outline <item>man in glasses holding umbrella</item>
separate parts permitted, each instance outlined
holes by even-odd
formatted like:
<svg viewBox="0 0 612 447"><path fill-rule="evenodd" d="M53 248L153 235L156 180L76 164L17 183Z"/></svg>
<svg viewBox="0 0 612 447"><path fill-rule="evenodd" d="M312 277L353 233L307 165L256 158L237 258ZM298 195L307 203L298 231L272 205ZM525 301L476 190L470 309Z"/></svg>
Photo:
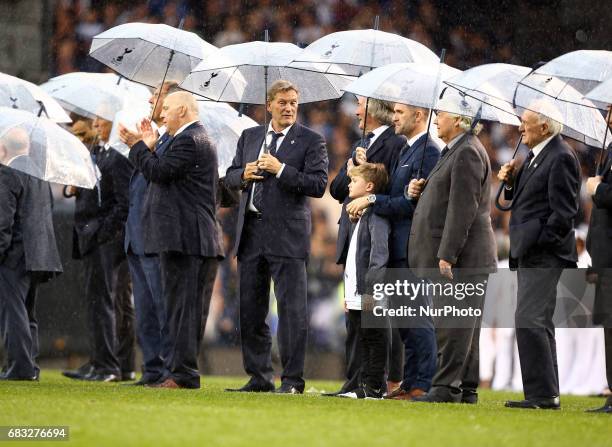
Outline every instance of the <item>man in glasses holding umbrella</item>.
<svg viewBox="0 0 612 447"><path fill-rule="evenodd" d="M510 266L516 268L518 277L517 306L515 318L516 332L524 389L525 399L521 401L508 401L505 405L511 408L560 409L559 384L553 316L557 297L557 285L564 268L575 268L577 260L574 226L579 207L580 167L576 154L560 135L563 129L558 111L552 103L541 100L533 103L522 115L520 129L523 143L530 149L529 156L517 172L514 160L502 166L497 178L506 184L505 198L512 201L510 224Z"/></svg>

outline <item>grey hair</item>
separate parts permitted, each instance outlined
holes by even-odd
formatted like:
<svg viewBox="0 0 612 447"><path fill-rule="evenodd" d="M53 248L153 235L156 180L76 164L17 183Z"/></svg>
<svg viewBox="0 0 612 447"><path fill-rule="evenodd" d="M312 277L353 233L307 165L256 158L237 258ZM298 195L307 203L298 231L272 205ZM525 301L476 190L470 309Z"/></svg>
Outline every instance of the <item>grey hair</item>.
<svg viewBox="0 0 612 447"><path fill-rule="evenodd" d="M546 124L550 132L551 137L560 134L563 130L563 126L560 121L561 117L560 111L551 102L540 99L535 101L527 108L538 116L538 124Z"/></svg>
<svg viewBox="0 0 612 447"><path fill-rule="evenodd" d="M540 124L546 124L550 132L550 136L556 136L560 134L563 130L563 124L558 121L552 118L541 113L537 113L538 118Z"/></svg>
<svg viewBox="0 0 612 447"><path fill-rule="evenodd" d="M465 132L471 133L471 134L476 136L480 133L483 128L483 124L479 122L472 129L473 122L473 118L468 116L450 113L449 115L454 118L460 118L459 127Z"/></svg>
<svg viewBox="0 0 612 447"><path fill-rule="evenodd" d="M393 119L394 109L395 103L389 101L381 100L370 98L368 101L368 114L382 124L390 126L393 125Z"/></svg>

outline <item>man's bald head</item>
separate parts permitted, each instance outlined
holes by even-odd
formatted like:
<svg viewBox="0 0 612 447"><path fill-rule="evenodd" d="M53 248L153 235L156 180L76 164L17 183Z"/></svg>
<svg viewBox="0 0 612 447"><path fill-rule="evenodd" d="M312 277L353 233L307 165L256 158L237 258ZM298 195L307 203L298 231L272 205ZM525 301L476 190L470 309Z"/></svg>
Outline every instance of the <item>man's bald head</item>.
<svg viewBox="0 0 612 447"><path fill-rule="evenodd" d="M17 127L7 131L0 139L0 157L2 162L6 163L17 156L29 154L30 140L28 133L24 128Z"/></svg>
<svg viewBox="0 0 612 447"><path fill-rule="evenodd" d="M165 98L161 116L163 123L166 127L167 131L170 135L174 135L178 129L188 123L198 119L198 108L197 103L194 97L191 93L184 91L183 91L170 94Z"/></svg>

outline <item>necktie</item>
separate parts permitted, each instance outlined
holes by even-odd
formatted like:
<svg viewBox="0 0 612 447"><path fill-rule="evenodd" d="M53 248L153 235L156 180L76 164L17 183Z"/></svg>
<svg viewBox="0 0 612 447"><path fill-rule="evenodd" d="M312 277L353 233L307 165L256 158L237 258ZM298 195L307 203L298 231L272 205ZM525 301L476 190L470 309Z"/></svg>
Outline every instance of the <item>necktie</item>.
<svg viewBox="0 0 612 447"><path fill-rule="evenodd" d="M441 152L441 158L442 158L448 153L449 149L448 145L447 147L446 145Z"/></svg>
<svg viewBox="0 0 612 447"><path fill-rule="evenodd" d="M362 144L361 146L366 149L368 149L370 145L371 141L375 134L372 132L370 132L366 134L365 138L362 139Z"/></svg>
<svg viewBox="0 0 612 447"><path fill-rule="evenodd" d="M93 164L95 176L96 178L96 186L98 198L98 206L101 207L102 203L101 192L100 177L98 176L97 157L97 153L96 153L100 148L98 147L93 149L91 153L91 159Z"/></svg>
<svg viewBox="0 0 612 447"><path fill-rule="evenodd" d="M411 147L410 144L406 143L406 145L401 149L400 153L399 158L401 158L409 151Z"/></svg>
<svg viewBox="0 0 612 447"><path fill-rule="evenodd" d="M525 161L525 165L528 169L529 168L531 167L531 163L534 157L534 154L532 150L530 150L528 156Z"/></svg>
<svg viewBox="0 0 612 447"><path fill-rule="evenodd" d="M158 149L166 143L169 138L169 135L166 131L157 141L155 147L156 151Z"/></svg>
<svg viewBox="0 0 612 447"><path fill-rule="evenodd" d="M263 181L259 181L254 184L253 195L253 204L261 213L263 202ZM270 143L266 147L267 151L273 156L276 156L278 139L284 134L271 131L267 134L271 134L271 139Z"/></svg>

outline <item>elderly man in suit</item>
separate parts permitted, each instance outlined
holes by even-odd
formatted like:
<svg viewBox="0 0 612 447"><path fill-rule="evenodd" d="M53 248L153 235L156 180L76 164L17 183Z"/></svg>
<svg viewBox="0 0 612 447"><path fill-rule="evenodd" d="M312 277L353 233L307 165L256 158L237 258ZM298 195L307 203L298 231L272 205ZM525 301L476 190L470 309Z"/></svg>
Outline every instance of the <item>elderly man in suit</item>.
<svg viewBox="0 0 612 447"><path fill-rule="evenodd" d="M244 370L252 377L244 387L229 391L256 392L274 391L270 330L266 323L270 298L270 281L273 280L279 315L278 337L282 368L280 393L303 394L305 383L303 377L308 321L306 294L306 262L310 248L311 218L308 197L321 197L324 193L327 181L328 158L323 137L310 129L297 123L298 89L290 82L279 80L272 84L267 94L267 109L271 114L271 121L267 129L262 126L244 130L238 142L236 155L226 173L226 186L242 190L237 222L235 251L237 255L240 281L240 325Z"/></svg>
<svg viewBox="0 0 612 447"><path fill-rule="evenodd" d="M137 338L143 354L142 377L133 385L142 386L162 382L168 374L163 362L168 356L170 347L166 322L166 314L161 291L161 277L158 253L145 253L142 215L145 198L149 183L140 170L135 169L130 180L129 193L130 199L129 210L126 226L124 248L127 255L132 282L137 326ZM170 94L181 91L175 81L166 81L163 85L156 89L150 99L152 120L158 127L158 138L155 144L155 152L158 157L162 156L172 141L172 137L168 134L161 118L162 108L165 98ZM121 140L130 147L136 144L142 137L139 133L131 131L125 127L120 125L119 131Z"/></svg>
<svg viewBox="0 0 612 447"><path fill-rule="evenodd" d="M401 151L398 159L391 171L389 194L378 194L373 197L362 198L349 203L346 208L350 215L355 215L368 207L372 207L373 212L387 218L391 224L389 268L408 269L408 242L415 205L404 193L411 180L428 176L440 157L440 148L431 135L427 135L427 126L430 110L418 107L397 103L394 107L394 127L396 134L405 136L408 142ZM401 386L394 390L389 390L387 399L408 400L424 394L429 390L436 367L436 344L432 317L424 317L414 328L398 328L404 347L404 372Z"/></svg>
<svg viewBox="0 0 612 447"><path fill-rule="evenodd" d="M587 249L592 259L592 267L588 272L596 284L596 292L595 303L593 312L595 324L600 324L604 327L606 368L608 387L612 390L612 237L612 152L608 149L601 171L586 181L587 192L592 198L594 205L592 210L587 241ZM612 414L612 396L609 396L602 407L589 411ZM612 130L612 105L608 111L607 119L608 127Z"/></svg>
<svg viewBox="0 0 612 447"><path fill-rule="evenodd" d="M38 380L40 370L37 364L38 350L38 326L35 315L35 309L38 284L61 272L62 268L56 243L52 219L52 194L48 183L23 173L30 172L34 165L28 155L29 141L27 132L7 132L0 142L0 328L8 361L0 375L0 380Z"/></svg>
<svg viewBox="0 0 612 447"><path fill-rule="evenodd" d="M506 183L505 198L512 201L510 223L510 265L514 268L518 267L517 307L515 317L516 330L525 399L521 401L507 401L506 406L511 408L560 409L559 385L553 316L556 304L557 284L564 268L576 267L577 255L574 231L575 219L579 210L580 168L578 158L571 148L560 136L562 129L556 108L549 102L533 103L522 115L520 129L523 143L530 149L529 155L518 171L514 160L502 166L497 178Z"/></svg>
<svg viewBox="0 0 612 447"><path fill-rule="evenodd" d="M432 278L432 270L439 272L443 284L485 284L489 273L496 271L496 246L490 216L490 180L491 170L489 158L485 149L477 137L481 125L474 122L478 112L478 102L465 97L454 91L447 91L439 104L435 122L439 137L447 144L442 151L440 160L426 179L412 180L409 186L408 196L418 200L413 216L408 249L409 266L417 276ZM438 351L438 367L429 392L412 400L425 402L476 403L479 378L478 350L481 318L475 315L457 321L449 321L443 317L434 317ZM456 305L460 302L453 296L433 296L434 305ZM469 306L482 310L484 295L476 294L469 299Z"/></svg>
<svg viewBox="0 0 612 447"><path fill-rule="evenodd" d="M333 198L342 204L342 211L340 216L336 250L336 264L345 265L350 240L349 235L351 223L345 206L350 202L349 195L350 178L348 174L352 167L366 162L371 163L382 163L389 174L396 164L398 155L407 142L401 134L396 135L393 124L393 103L370 98L368 102L367 114L365 113L366 99L359 96L356 114L359 120L359 130L365 129L366 134L365 141L359 140L354 144L350 156L330 185L330 192ZM339 391L325 395L334 396L352 391L360 387L361 360L360 356L361 350L359 343L359 328L354 328L350 320L347 316L346 321L346 380Z"/></svg>
<svg viewBox="0 0 612 447"><path fill-rule="evenodd" d="M82 135L82 139L89 144L92 160L101 174L93 190L71 187L64 188L64 196L68 198L76 195L73 236L73 259L83 259L85 278L85 292L88 308L88 324L91 348L90 361L75 371L64 371L65 376L74 379L110 382L133 379L134 372L134 347L133 314L127 267L122 245L128 209L128 183L133 168L128 160L107 143L113 123L96 117L90 130L86 119L76 119L73 124L73 133ZM121 290L120 284L127 284L128 290Z"/></svg>
<svg viewBox="0 0 612 447"><path fill-rule="evenodd" d="M202 317L204 302L209 303L218 264L217 258L222 252L219 242L215 215L218 174L217 154L213 144L209 141L204 127L198 120L198 110L195 98L188 92L178 92L168 95L164 100L161 118L172 141L161 155L156 152L156 143L159 137L148 120L143 120L140 127L142 138L131 147L129 158L149 183L142 214L144 253L159 253L162 293L167 315L166 319L170 348L165 364L169 374L163 382L149 386L165 388L200 388L200 380L197 361L203 333Z"/></svg>

